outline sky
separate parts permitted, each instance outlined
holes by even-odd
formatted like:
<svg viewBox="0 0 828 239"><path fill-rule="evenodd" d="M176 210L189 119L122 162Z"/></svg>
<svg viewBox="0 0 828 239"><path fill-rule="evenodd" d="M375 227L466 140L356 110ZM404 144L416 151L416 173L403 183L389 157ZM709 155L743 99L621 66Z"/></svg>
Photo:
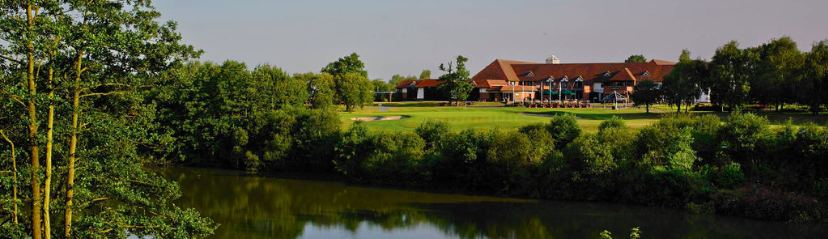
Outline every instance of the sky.
<svg viewBox="0 0 828 239"><path fill-rule="evenodd" d="M783 36L791 36L803 51L809 51L814 42L828 39L828 1L824 0L561 0L513 0L507 1L469 0L156 0L152 3L162 14L162 20L176 20L185 42L205 51L200 60L218 62L233 60L245 62L251 68L261 64L275 65L290 73L318 72L327 64L353 52L359 54L371 78L388 80L395 74L418 76L423 69L432 70L432 79L440 75L439 64L453 61L458 54L469 58L467 66L472 76L496 59L542 62L551 55L557 56L562 63L621 62L632 54L642 54L649 59L676 61L682 49L689 49L695 58L710 59L716 49L731 40L739 41L741 47L752 47Z"/></svg>

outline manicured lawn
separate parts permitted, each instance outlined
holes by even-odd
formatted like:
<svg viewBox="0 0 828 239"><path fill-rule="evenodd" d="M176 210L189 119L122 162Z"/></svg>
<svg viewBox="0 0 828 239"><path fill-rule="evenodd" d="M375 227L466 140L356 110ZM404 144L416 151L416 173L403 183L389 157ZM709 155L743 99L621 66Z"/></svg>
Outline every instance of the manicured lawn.
<svg viewBox="0 0 828 239"><path fill-rule="evenodd" d="M545 123L549 121L549 117L530 116L521 113L544 114L571 113L577 115L579 125L587 132L597 132L597 128L601 121L616 116L623 118L629 127L637 129L651 124L664 115L674 111L654 110L652 108L663 109L670 109L665 105L658 105L651 108L651 113L647 114L642 109L634 108L615 110L608 108L560 109L544 109L516 107L449 107L431 106L434 102L422 102L423 106L417 106L417 102L405 104L398 103L401 107L370 107L350 113L343 112L339 113L345 129L354 123L351 118L371 116L387 116L406 115L412 117L398 120L364 122L370 129L381 131L410 131L417 127L423 120L430 118L442 120L449 123L453 130L475 129L484 130L496 127L504 129L516 129L522 126L534 123ZM811 122L823 125L828 121L828 114L813 116L807 113L788 113L760 112L759 115L767 117L774 128L779 127L789 118L793 119L794 124L800 125ZM730 113L714 112L691 112L695 114L715 114L723 119ZM395 105L386 103L382 105Z"/></svg>
<svg viewBox="0 0 828 239"><path fill-rule="evenodd" d="M579 118L578 122L585 131L595 132L601 121L616 115L625 119L629 127L640 128L658 120L660 114L654 113L648 114L636 109L627 109L619 110L588 108L584 109L545 109L514 107L464 107L385 107L381 109L377 107L372 107L350 113L342 112L340 116L345 128L349 127L353 122L351 118L371 116L384 116L407 115L412 117L407 119L384 121L371 121L366 123L370 129L386 131L409 131L414 129L425 119L432 118L446 121L450 124L453 130L476 129L488 129L494 127L509 129L517 129L518 127L534 123L544 123L549 121L548 117L524 115L520 113L548 114L565 113L575 113Z"/></svg>

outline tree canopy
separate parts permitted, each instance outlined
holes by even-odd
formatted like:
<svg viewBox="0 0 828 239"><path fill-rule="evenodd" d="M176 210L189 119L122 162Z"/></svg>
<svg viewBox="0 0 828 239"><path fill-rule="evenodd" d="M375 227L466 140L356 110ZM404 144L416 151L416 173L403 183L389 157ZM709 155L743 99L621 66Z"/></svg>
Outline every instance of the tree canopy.
<svg viewBox="0 0 828 239"><path fill-rule="evenodd" d="M453 62L450 62L446 65L440 63L439 69L447 73L439 77L439 81L443 81L437 88L442 91L448 96L450 103L453 101L463 101L467 99L470 93L475 87L469 82L470 72L466 69L465 64L469 59L459 55L456 60L456 69Z"/></svg>
<svg viewBox="0 0 828 239"><path fill-rule="evenodd" d="M647 59L642 55L632 55L626 59L625 62L628 63L646 63L647 61Z"/></svg>
<svg viewBox="0 0 828 239"><path fill-rule="evenodd" d="M658 102L662 97L662 93L660 88L658 84L653 81L648 79L637 83L634 87L634 91L631 97L633 101L636 106L644 105L648 114L649 112L649 106Z"/></svg>

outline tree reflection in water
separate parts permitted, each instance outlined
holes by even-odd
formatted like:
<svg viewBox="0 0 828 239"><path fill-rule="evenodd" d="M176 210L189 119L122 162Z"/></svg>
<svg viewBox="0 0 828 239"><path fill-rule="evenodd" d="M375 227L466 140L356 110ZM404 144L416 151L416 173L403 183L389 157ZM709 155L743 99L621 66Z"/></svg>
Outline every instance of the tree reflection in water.
<svg viewBox="0 0 828 239"><path fill-rule="evenodd" d="M705 215L691 215L670 210L616 204L553 202L421 192L356 186L335 182L299 180L245 175L239 172L207 169L176 168L163 171L168 178L178 179L183 195L176 203L183 207L192 207L221 224L214 238L303 238L304 234L315 235L327 231L345 231L355 238L391 238L400 233L426 231L450 238L585 238L596 237L602 230L610 230L619 235L627 234L631 228L640 226L645 238L765 238L776 237L813 238L828 233L825 226L816 224L798 225Z"/></svg>

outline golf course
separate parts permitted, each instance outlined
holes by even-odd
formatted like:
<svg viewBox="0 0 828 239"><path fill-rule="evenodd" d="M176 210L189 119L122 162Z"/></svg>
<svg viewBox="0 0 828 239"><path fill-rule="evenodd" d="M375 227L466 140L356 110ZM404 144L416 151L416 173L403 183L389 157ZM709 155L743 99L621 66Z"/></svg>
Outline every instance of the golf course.
<svg viewBox="0 0 828 239"><path fill-rule="evenodd" d="M651 112L647 114L643 108L632 108L612 110L610 106L590 108L537 108L515 107L501 107L496 104L487 103L483 105L467 106L438 106L432 102L407 102L403 103L389 103L379 104L350 112L341 112L340 116L344 128L348 128L357 120L372 118L385 118L381 120L363 120L369 129L377 131L410 131L417 127L425 119L435 119L443 121L449 124L452 130L458 130L472 129L483 130L492 128L515 129L525 125L537 123L546 123L550 120L546 116L565 113L577 116L579 126L586 132L597 132L600 122L615 116L622 118L628 127L635 129L639 129L651 124L667 114L673 113L675 109L664 105L651 106ZM781 126L790 118L796 126L812 122L823 126L828 120L828 115L822 114L816 116L805 113L787 112L788 113L761 112L756 113L769 119L773 127ZM723 118L727 116L729 112L690 111L691 114L715 114ZM392 116L400 119L389 120Z"/></svg>

